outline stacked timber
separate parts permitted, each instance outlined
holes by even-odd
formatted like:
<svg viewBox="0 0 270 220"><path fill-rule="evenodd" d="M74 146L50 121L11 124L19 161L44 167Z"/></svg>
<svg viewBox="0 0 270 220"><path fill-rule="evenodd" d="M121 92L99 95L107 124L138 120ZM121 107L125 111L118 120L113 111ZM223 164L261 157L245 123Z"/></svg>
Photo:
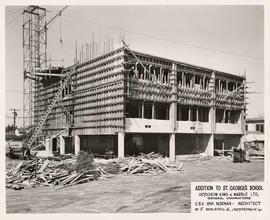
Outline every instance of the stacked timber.
<svg viewBox="0 0 270 220"><path fill-rule="evenodd" d="M117 163L120 167L120 170L128 175L139 174L153 174L157 175L163 173L169 173L177 171L180 171L183 165L183 163L182 162L178 164L170 162L168 158L162 158L161 154L150 152L152 153L146 154L141 153L140 156L134 157L133 156L119 159Z"/></svg>
<svg viewBox="0 0 270 220"><path fill-rule="evenodd" d="M36 159L28 161L22 161L17 164L17 166L9 170L6 174L6 187L18 190L28 186L33 187L42 186L40 185L48 186L57 190L66 187L87 182L95 180L100 180L108 178L108 173L101 168L93 165L93 157L85 154L88 154L84 152L79 154L77 158L64 159L60 161L56 160L42 159Z"/></svg>

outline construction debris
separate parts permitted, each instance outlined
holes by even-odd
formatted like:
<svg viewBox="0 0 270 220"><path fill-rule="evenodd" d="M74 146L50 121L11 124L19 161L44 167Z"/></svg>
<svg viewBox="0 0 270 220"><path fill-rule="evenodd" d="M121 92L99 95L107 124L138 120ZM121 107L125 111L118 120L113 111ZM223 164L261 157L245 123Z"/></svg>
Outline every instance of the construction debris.
<svg viewBox="0 0 270 220"><path fill-rule="evenodd" d="M139 174L158 174L166 172L167 173L171 172L180 171L182 168L183 164L182 162L179 164L172 162L167 158L162 158L161 154L156 153L152 152L148 154L141 153L140 156L136 157L131 156L129 157L118 159L117 163L120 167L120 170L128 175Z"/></svg>
<svg viewBox="0 0 270 220"><path fill-rule="evenodd" d="M18 163L16 167L13 168L6 173L6 187L18 190L28 186L32 187L36 187L42 185L48 186L57 190L66 187L95 180L100 180L105 179L109 176L108 173L101 168L93 165L93 159L91 155L85 155L88 154L84 152L79 154L77 158L75 157L69 159L65 159L58 161L51 159L37 158L33 160L27 161L22 161Z"/></svg>
<svg viewBox="0 0 270 220"><path fill-rule="evenodd" d="M163 173L169 173L181 171L183 166L183 162L171 162L168 158L164 158L159 154L153 152L148 154L141 153L137 158L133 156L119 159L112 159L108 162L105 163L100 161L94 162L93 155L85 152L80 152L77 157L73 155L69 155L45 158L36 158L32 160L18 162L17 166L10 169L6 174L6 187L17 190L27 187L48 186L57 190L70 186L95 180L102 180L108 178L110 174L125 173L128 175L139 174L153 174L155 175Z"/></svg>

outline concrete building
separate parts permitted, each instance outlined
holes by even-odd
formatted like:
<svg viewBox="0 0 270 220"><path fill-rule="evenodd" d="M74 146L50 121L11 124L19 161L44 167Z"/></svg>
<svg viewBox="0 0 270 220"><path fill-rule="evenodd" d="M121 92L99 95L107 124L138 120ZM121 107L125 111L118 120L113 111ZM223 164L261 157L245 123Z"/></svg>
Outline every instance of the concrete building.
<svg viewBox="0 0 270 220"><path fill-rule="evenodd" d="M252 147L257 149L258 150L263 150L264 148L264 119L262 118L247 118L246 121L245 130L246 128L246 135L245 137L248 142L250 142L250 143Z"/></svg>
<svg viewBox="0 0 270 220"><path fill-rule="evenodd" d="M56 150L59 146L61 153L78 153L80 150L103 154L107 150L113 150L120 157L136 154L140 152L158 152L174 160L176 155L204 152L212 156L215 149L229 149L233 146L238 146L244 131L245 101L245 77L238 76L214 70L146 54L134 51L122 47L115 50L85 62L81 62L62 93L62 98L52 110L43 127L43 136L50 137L68 128L59 136L48 143L49 149ZM36 124L41 119L63 80L60 76L67 73L72 67L62 69L58 68L47 70L54 76L42 76L36 85L35 108L34 115Z"/></svg>

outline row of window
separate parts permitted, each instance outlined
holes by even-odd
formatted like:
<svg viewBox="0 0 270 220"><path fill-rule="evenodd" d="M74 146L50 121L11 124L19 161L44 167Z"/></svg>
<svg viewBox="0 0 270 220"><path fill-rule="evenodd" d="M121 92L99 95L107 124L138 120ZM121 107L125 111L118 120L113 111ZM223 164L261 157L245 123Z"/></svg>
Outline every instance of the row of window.
<svg viewBox="0 0 270 220"><path fill-rule="evenodd" d="M141 118L150 119L169 120L169 109L170 105L169 103L149 102L144 102L140 101L138 102L132 101L128 101L126 105L126 118ZM179 105L177 105L177 121L192 121L209 122L209 112L210 108L206 107L194 107ZM240 118L240 111L227 110L217 109L216 112L216 123L237 123Z"/></svg>

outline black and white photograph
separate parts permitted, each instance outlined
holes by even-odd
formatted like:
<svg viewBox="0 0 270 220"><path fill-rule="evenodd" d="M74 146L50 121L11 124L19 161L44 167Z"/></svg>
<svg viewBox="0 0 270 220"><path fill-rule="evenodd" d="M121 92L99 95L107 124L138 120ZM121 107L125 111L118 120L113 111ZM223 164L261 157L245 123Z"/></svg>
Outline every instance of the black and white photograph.
<svg viewBox="0 0 270 220"><path fill-rule="evenodd" d="M2 158L4 214L83 213L87 214L106 213L130 214L147 213L182 213L199 215L204 213L227 214L243 213L261 215L268 211L264 198L268 173L265 177L265 151L269 153L266 138L266 114L265 35L265 1L255 1L251 4L203 4L182 4L161 1L154 4L138 3L82 2L45 3L37 1L3 4L4 49L1 53L4 67L1 73L4 85L1 100L3 107Z"/></svg>

